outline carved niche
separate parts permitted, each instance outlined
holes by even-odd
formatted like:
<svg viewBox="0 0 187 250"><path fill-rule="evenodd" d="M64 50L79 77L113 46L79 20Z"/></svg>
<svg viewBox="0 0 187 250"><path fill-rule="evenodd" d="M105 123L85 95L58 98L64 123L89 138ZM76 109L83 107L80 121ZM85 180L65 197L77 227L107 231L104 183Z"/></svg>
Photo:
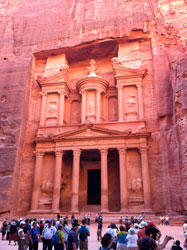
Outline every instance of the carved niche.
<svg viewBox="0 0 187 250"><path fill-rule="evenodd" d="M111 96L110 98L109 96L108 103L108 113L109 121L117 121L118 119L118 107L117 109L118 102L117 97L113 96Z"/></svg>
<svg viewBox="0 0 187 250"><path fill-rule="evenodd" d="M71 124L79 124L80 122L80 102L77 100L73 100L71 103Z"/></svg>
<svg viewBox="0 0 187 250"><path fill-rule="evenodd" d="M123 107L124 113L124 119L127 120L136 120L138 117L138 112L137 95L137 88L134 86L127 86L123 88L123 92L124 108Z"/></svg>

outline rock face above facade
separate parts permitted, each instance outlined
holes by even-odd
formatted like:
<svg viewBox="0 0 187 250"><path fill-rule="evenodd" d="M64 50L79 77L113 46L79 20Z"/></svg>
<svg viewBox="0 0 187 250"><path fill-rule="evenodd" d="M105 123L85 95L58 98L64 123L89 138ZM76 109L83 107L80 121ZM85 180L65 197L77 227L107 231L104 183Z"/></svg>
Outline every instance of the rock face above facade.
<svg viewBox="0 0 187 250"><path fill-rule="evenodd" d="M0 200L0 213L26 214L30 208L32 186L34 166L30 167L30 161L34 162L33 152L35 148L33 141L38 127L40 115L39 107L41 103L40 89L35 80L37 75L43 74L47 59L66 53L70 64L75 66L72 79L76 79L76 73L84 68L80 63L93 58L99 61L100 65L108 65L109 58L116 57L123 60L126 67L138 67L142 64L147 68L148 74L145 80L144 95L145 116L147 131L151 133L149 141L149 158L152 194L155 211L175 212L180 213L187 209L187 193L186 130L186 88L187 82L185 46L186 46L186 12L186 1L182 0L174 1L137 1L132 0L106 1L60 0L39 2L35 0L29 1L20 0L16 1L10 0L0 2L0 59L1 63L0 74L0 184L1 189ZM112 76L103 69L102 76L112 83ZM50 67L45 75L50 74ZM72 89L75 84L72 80Z"/></svg>

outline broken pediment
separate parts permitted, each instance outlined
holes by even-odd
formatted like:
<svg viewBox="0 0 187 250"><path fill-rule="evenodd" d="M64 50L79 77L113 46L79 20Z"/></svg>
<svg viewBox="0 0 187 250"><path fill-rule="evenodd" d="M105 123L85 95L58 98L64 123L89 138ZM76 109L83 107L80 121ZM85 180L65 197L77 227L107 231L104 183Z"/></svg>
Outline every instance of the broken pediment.
<svg viewBox="0 0 187 250"><path fill-rule="evenodd" d="M57 135L51 137L51 139L55 140L68 139L74 139L78 138L82 139L83 138L85 139L89 138L104 137L121 136L125 135L125 133L123 132L119 132L114 130L110 130L96 127L86 126L85 128L81 128L73 131L64 133Z"/></svg>
<svg viewBox="0 0 187 250"><path fill-rule="evenodd" d="M112 58L112 64L115 76L115 77L134 78L139 77L143 78L145 74L147 72L147 68L146 70L142 65L141 67L136 69L134 68L128 68L123 65L123 61L122 63L117 57L113 57L115 58Z"/></svg>
<svg viewBox="0 0 187 250"><path fill-rule="evenodd" d="M69 66L67 65L63 65L60 69L58 73L54 73L49 76L38 75L37 77L37 81L41 84L39 85L43 85L55 83L61 83L66 82L68 81L68 77L67 75L69 70Z"/></svg>

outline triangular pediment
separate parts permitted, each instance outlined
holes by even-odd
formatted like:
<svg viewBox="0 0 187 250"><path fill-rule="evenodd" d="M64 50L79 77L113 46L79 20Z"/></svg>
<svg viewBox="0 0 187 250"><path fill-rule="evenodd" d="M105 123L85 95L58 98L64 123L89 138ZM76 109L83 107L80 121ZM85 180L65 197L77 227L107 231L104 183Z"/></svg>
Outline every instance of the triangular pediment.
<svg viewBox="0 0 187 250"><path fill-rule="evenodd" d="M86 126L88 127L81 128L73 131L65 132L67 133L62 133L58 135L53 136L50 138L54 140L69 139L79 139L77 138L84 139L93 138L93 139L97 137L106 137L117 136L124 135L124 132L114 131L116 130L110 130L96 127L92 126L94 127Z"/></svg>

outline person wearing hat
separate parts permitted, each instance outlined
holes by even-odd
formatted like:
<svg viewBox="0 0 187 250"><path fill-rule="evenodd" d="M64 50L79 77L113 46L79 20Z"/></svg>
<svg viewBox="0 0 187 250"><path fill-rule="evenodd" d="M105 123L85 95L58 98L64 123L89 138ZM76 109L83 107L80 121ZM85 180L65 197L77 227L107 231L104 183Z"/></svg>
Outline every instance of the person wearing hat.
<svg viewBox="0 0 187 250"><path fill-rule="evenodd" d="M134 223L134 227L133 225L136 235L138 233L139 229L139 225L136 223Z"/></svg>
<svg viewBox="0 0 187 250"><path fill-rule="evenodd" d="M116 228L116 224L115 223L111 223L111 224L108 228L106 232L107 233L111 234L112 238L112 243L111 248L115 250L116 250L117 238Z"/></svg>
<svg viewBox="0 0 187 250"><path fill-rule="evenodd" d="M56 230L56 229L53 225L52 227L53 220L48 220L48 224L44 229L42 233L43 245L43 250L52 250L52 238L54 234L55 236Z"/></svg>
<svg viewBox="0 0 187 250"><path fill-rule="evenodd" d="M18 246L19 244L18 250L25 250L25 239L24 228L26 223L23 221L20 222L20 227L18 231L18 239L19 237L18 242Z"/></svg>
<svg viewBox="0 0 187 250"><path fill-rule="evenodd" d="M72 224L72 227L70 231L69 232L67 241L67 245L66 250L74 250L78 249L78 243L77 232L79 225L77 220L74 220Z"/></svg>
<svg viewBox="0 0 187 250"><path fill-rule="evenodd" d="M138 239L138 240L143 237L145 236L145 223L142 221L139 225L139 229L137 233Z"/></svg>
<svg viewBox="0 0 187 250"><path fill-rule="evenodd" d="M127 242L127 249L130 250L137 250L137 245L138 237L136 233L135 232L134 228L130 228L128 232L128 234L126 238Z"/></svg>

